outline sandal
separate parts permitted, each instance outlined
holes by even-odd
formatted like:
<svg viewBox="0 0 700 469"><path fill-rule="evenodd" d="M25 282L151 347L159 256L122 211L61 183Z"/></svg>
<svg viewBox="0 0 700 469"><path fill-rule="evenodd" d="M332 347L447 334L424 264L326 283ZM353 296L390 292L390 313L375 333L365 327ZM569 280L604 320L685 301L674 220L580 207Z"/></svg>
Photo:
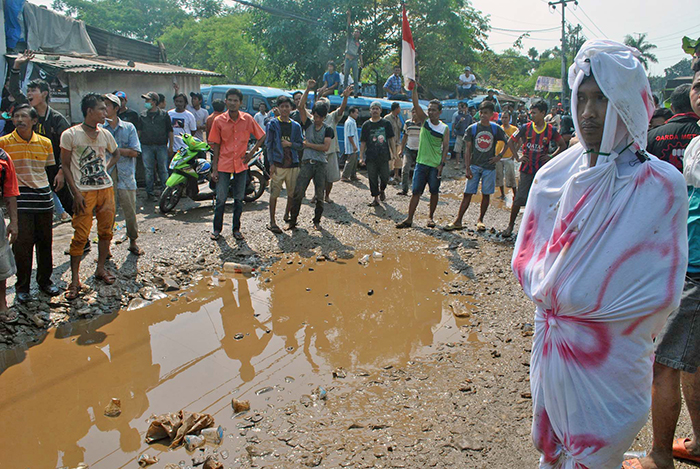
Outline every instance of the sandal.
<svg viewBox="0 0 700 469"><path fill-rule="evenodd" d="M278 225L272 225L268 224L267 226L266 224L266 229L276 234L281 234L282 232L282 231Z"/></svg>
<svg viewBox="0 0 700 469"><path fill-rule="evenodd" d="M244 237L240 231L234 231L233 234L234 239L239 240L243 240L244 238Z"/></svg>
<svg viewBox="0 0 700 469"><path fill-rule="evenodd" d="M426 226L429 228L435 228L436 226L436 225L435 221L431 219L431 220L428 221Z"/></svg>
<svg viewBox="0 0 700 469"><path fill-rule="evenodd" d="M477 222L476 227L476 228L478 232L482 232L486 231L486 227L484 223L482 222Z"/></svg>
<svg viewBox="0 0 700 469"><path fill-rule="evenodd" d="M380 203L376 200L373 201L367 205L370 207L376 207L380 205Z"/></svg>
<svg viewBox="0 0 700 469"><path fill-rule="evenodd" d="M409 220L405 220L400 223L398 223L395 227L398 229L410 228L412 226L412 222L408 221Z"/></svg>
<svg viewBox="0 0 700 469"><path fill-rule="evenodd" d="M501 236L505 238L509 238L512 236L513 232L513 228L509 227L507 229L502 232L501 231Z"/></svg>
<svg viewBox="0 0 700 469"><path fill-rule="evenodd" d="M218 233L212 233L210 234L210 238L212 241L216 241L219 240L220 236L220 234Z"/></svg>
<svg viewBox="0 0 700 469"><path fill-rule="evenodd" d="M66 290L65 297L68 301L73 300L79 297L82 289L82 285L78 285L70 284Z"/></svg>
<svg viewBox="0 0 700 469"><path fill-rule="evenodd" d="M137 256L141 256L141 255L145 254L145 251L142 249L138 247L129 247L128 250L131 253Z"/></svg>
<svg viewBox="0 0 700 469"><path fill-rule="evenodd" d="M450 223L442 228L444 229L442 230L450 232L451 231L462 230L463 228L464 227L460 224Z"/></svg>
<svg viewBox="0 0 700 469"><path fill-rule="evenodd" d="M12 324L17 322L19 318L19 316L18 312L13 309L8 309L4 314L0 314L0 321L1 321L6 324Z"/></svg>
<svg viewBox="0 0 700 469"><path fill-rule="evenodd" d="M94 279L103 281L105 284L110 285L114 284L116 280L116 277L110 273L106 271L102 274L95 273L94 275Z"/></svg>

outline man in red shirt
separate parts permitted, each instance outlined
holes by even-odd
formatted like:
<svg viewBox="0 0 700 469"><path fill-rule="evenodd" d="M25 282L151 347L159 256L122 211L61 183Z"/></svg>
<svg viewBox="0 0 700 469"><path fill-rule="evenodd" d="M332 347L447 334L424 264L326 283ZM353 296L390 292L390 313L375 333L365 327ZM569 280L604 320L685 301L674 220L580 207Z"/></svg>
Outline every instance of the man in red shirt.
<svg viewBox="0 0 700 469"><path fill-rule="evenodd" d="M239 111L243 98L242 92L234 87L227 91L225 100L228 111L216 117L211 128L211 134L208 139L213 151L211 180L216 184L216 202L211 239L216 240L220 237L223 225L223 217L230 184L233 184L234 209L233 214L233 235L236 240L242 240L243 236L240 231L240 223L247 180L248 163L263 143L265 139L265 132L248 113ZM257 141L252 150L247 150L249 140L252 135Z"/></svg>
<svg viewBox="0 0 700 469"><path fill-rule="evenodd" d="M9 225L5 226L4 217L0 216L0 321L7 323L17 322L18 316L17 311L9 311L6 300L6 279L10 277L16 273L16 265L10 245L14 243L18 234L18 225L17 198L20 194L15 169L12 161L4 150L0 149L0 189L5 202L10 219Z"/></svg>
<svg viewBox="0 0 700 469"><path fill-rule="evenodd" d="M517 194L514 199L508 228L501 234L505 237L511 237L515 223L521 207L526 205L529 192L536 173L545 163L566 149L566 143L552 125L545 122L548 109L547 103L541 99L536 99L531 103L530 112L532 121L520 127L511 138L514 147L522 146L523 158L516 153L513 158L522 163L520 169L520 177ZM549 146L552 140L559 146L551 157L548 156Z"/></svg>

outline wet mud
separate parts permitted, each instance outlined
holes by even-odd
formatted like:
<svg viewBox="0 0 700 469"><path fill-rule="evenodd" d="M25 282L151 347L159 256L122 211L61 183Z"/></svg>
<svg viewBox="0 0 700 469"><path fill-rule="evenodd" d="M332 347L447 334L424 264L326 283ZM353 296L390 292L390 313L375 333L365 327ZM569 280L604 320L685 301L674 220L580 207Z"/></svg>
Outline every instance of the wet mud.
<svg viewBox="0 0 700 469"><path fill-rule="evenodd" d="M277 405L310 397L314 388L329 385L335 375L349 381L378 372L402 367L433 344L458 340L461 326L470 320L455 318L455 307L467 316L472 305L466 296L456 305L445 292L445 286L461 276L450 268L448 260L440 254L395 251L382 253L364 252L352 259L312 260L288 255L258 275L216 274L202 278L196 287L141 308L68 324L50 331L39 346L7 350L0 355L0 407L5 422L15 422L0 432L1 467L75 467L83 461L92 468L133 467L138 456L145 451L159 456L162 462L191 461L183 448L167 453L165 445L143 443L149 416L184 410L211 413L230 437L241 438L236 429L242 419L232 420L231 397L250 399L253 409L266 409L271 402ZM121 400L122 412L118 417L105 417L104 409L113 397ZM479 342L476 331L467 338Z"/></svg>

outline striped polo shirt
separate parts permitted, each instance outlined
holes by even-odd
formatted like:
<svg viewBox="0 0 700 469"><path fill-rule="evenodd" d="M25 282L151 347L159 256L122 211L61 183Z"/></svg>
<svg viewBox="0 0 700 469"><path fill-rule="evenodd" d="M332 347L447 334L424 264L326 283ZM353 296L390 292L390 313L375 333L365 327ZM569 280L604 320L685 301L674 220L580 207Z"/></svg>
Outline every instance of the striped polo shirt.
<svg viewBox="0 0 700 469"><path fill-rule="evenodd" d="M42 136L33 131L30 141L25 141L15 130L10 134L0 138L0 147L8 153L15 167L20 194L17 198L18 212L48 212L53 211L53 200L47 175L46 168L55 164L53 149L51 142L48 138Z"/></svg>

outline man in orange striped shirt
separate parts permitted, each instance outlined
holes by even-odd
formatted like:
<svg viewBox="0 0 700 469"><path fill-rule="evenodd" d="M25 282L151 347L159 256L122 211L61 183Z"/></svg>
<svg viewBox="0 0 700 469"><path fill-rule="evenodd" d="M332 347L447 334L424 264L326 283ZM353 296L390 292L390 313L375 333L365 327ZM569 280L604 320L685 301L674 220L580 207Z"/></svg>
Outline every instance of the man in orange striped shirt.
<svg viewBox="0 0 700 469"><path fill-rule="evenodd" d="M17 268L16 299L21 303L31 301L30 285L34 251L36 247L37 267L37 282L41 291L50 296L57 296L61 292L52 282L51 277L53 270L52 247L53 199L46 171L46 167L56 165L51 141L33 131L38 121L38 115L35 109L27 104L21 104L14 109L12 119L16 129L10 134L0 138L0 147L8 153L14 164L19 186L19 194L17 201L19 231L17 241L12 245Z"/></svg>

